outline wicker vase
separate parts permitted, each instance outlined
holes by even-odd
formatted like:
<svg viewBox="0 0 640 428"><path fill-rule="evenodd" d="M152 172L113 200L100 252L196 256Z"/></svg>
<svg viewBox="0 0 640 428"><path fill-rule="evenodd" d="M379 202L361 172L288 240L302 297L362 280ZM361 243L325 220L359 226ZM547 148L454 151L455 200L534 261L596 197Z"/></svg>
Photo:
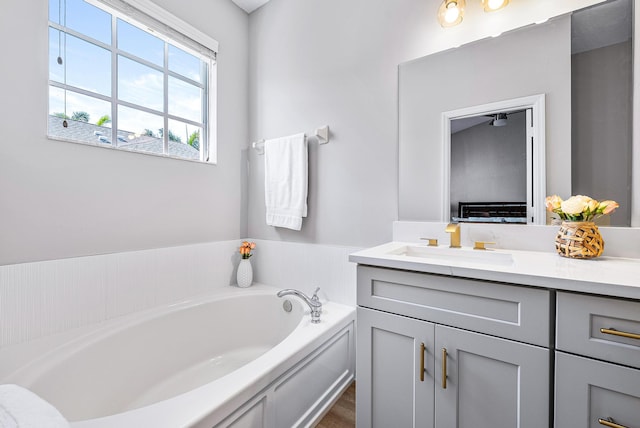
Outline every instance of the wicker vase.
<svg viewBox="0 0 640 428"><path fill-rule="evenodd" d="M563 221L561 226L556 236L555 245L557 252L564 257L585 259L599 257L602 253L604 249L604 241L596 225L592 222L579 222Z"/></svg>

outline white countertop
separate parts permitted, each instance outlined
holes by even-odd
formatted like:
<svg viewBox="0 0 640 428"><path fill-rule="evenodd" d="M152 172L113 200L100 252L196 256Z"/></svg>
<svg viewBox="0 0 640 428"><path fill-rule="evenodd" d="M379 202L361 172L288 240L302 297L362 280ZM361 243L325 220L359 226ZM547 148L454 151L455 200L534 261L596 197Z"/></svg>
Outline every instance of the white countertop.
<svg viewBox="0 0 640 428"><path fill-rule="evenodd" d="M429 250L425 244L417 244L409 242L392 242L360 251L350 255L348 260L359 264L446 275L535 286L558 290L572 291L627 298L640 299L640 259L613 257L603 257L585 260L564 258L555 253L517 250L485 250L495 253L504 253L506 257L497 262L474 261L464 255L472 255L479 250L464 248L450 251L444 246L437 247L436 251L450 252L453 256L432 258L427 255L417 256L393 253L402 252L403 247L424 247L427 254ZM462 257L456 259L455 252L460 250Z"/></svg>

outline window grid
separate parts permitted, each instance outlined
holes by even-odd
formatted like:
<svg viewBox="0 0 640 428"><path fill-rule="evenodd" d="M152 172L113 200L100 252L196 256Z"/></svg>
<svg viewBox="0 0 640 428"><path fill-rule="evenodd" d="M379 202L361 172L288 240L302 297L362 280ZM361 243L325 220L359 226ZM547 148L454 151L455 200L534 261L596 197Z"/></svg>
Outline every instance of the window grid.
<svg viewBox="0 0 640 428"><path fill-rule="evenodd" d="M209 75L211 64L210 60L206 60L199 54L195 54L189 49L154 32L148 33L163 41L164 55L162 67L118 48L117 20L120 19L146 32L144 28L118 12L107 7L100 8L111 14L111 46L63 25L49 21L49 27L61 32L62 37L66 38L67 34L111 52L111 97L71 85L66 83L67 77L65 72L64 77L65 83L50 80L48 85L111 103L111 146L116 147L120 145L118 138L118 106L123 106L163 117L163 156L177 157L169 154L169 120L176 120L200 128L199 149L200 161L209 161L209 132L208 120L204 119L209 117ZM152 69L163 73L163 112L134 103L119 99L118 92L118 67L119 57L123 57ZM201 97L202 106L201 115L203 121L199 122L175 115L169 114L169 95L168 86L170 76L202 90ZM200 59L200 65L201 83L185 76L169 70L169 44L190 53Z"/></svg>

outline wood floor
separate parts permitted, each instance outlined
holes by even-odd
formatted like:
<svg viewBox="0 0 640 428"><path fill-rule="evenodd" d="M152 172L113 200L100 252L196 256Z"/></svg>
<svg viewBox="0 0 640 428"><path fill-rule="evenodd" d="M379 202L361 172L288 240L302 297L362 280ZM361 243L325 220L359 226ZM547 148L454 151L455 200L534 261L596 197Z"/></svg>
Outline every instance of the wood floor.
<svg viewBox="0 0 640 428"><path fill-rule="evenodd" d="M354 381L348 388L315 428L355 428L355 396L356 392Z"/></svg>

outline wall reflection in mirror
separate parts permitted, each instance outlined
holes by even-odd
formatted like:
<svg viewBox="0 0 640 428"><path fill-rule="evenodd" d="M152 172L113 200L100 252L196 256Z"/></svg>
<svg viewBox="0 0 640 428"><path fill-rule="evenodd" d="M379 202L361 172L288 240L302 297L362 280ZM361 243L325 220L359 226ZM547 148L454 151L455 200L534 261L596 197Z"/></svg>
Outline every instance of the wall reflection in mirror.
<svg viewBox="0 0 640 428"><path fill-rule="evenodd" d="M633 52L632 47L632 0L615 0L576 12L572 16L571 62L572 84L572 150L571 167L572 193L588 195L598 200L614 200L620 203L619 211L610 216L611 226L629 226L631 222L632 136Z"/></svg>

